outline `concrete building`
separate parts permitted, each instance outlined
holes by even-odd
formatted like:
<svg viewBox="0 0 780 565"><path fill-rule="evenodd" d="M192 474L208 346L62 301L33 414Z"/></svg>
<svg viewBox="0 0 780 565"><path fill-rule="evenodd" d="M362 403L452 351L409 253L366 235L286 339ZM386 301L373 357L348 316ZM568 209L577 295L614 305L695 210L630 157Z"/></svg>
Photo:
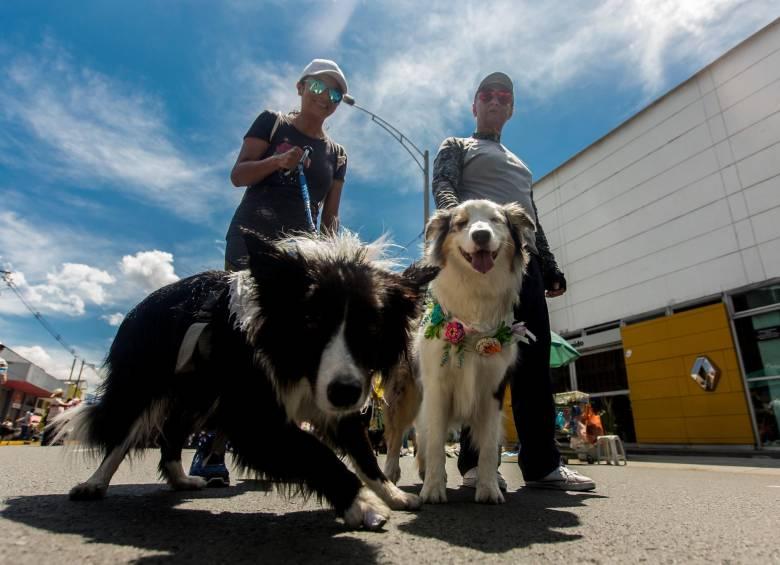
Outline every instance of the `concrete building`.
<svg viewBox="0 0 780 565"><path fill-rule="evenodd" d="M552 328L575 344L585 355L570 367L554 372L556 391L578 389L589 393L624 440L640 444L780 446L780 139L780 18L762 29L538 181L534 189L541 222L569 283L566 295L549 301Z"/></svg>
<svg viewBox="0 0 780 565"><path fill-rule="evenodd" d="M55 378L36 365L6 346L0 353L0 356L8 362L8 381L0 387L0 420L9 420L14 421L28 410L32 410L42 417L49 398L54 390L61 389L66 393L74 393L68 387L68 382Z"/></svg>

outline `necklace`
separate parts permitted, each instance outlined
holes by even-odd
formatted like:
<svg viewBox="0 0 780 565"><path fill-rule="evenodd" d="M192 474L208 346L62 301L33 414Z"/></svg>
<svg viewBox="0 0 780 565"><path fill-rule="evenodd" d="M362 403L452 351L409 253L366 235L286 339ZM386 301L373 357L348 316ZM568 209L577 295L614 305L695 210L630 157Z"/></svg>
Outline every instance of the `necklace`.
<svg viewBox="0 0 780 565"><path fill-rule="evenodd" d="M446 342L444 346L440 366L446 365L450 360L452 353L456 356L458 368L462 368L465 354L467 351L476 353L483 357L491 356L502 351L504 346L513 343L522 342L526 344L531 344L529 340L536 341L534 334L527 329L524 322L513 321L509 323L502 320L496 328L487 332L478 330L469 326L445 311L437 301L431 298L426 303L425 313L420 324L424 327L424 338L429 339L440 339Z"/></svg>

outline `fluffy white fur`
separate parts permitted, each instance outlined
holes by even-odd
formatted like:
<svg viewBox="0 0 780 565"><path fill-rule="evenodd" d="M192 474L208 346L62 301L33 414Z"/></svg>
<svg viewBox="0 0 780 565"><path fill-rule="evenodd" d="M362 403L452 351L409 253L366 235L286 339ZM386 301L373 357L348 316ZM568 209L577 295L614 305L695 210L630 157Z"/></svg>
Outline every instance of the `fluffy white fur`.
<svg viewBox="0 0 780 565"><path fill-rule="evenodd" d="M439 211L426 228L426 260L442 268L430 286L430 292L446 313L479 332L491 332L503 322L511 325L527 257L519 243L533 224L521 207L514 205L501 206L485 200L465 201L455 209ZM422 385L422 406L417 419L420 465L424 480L421 496L425 503L446 503L445 443L448 429L465 424L471 427L472 440L480 452L476 496L477 502L500 503L504 500L497 483L498 447L500 440L502 391L507 370L516 360L517 344L505 344L501 352L485 357L472 350L465 350L461 367L454 352L442 367L444 339L426 339L422 326L414 338L418 356L420 381ZM482 260L475 259L481 253Z"/></svg>

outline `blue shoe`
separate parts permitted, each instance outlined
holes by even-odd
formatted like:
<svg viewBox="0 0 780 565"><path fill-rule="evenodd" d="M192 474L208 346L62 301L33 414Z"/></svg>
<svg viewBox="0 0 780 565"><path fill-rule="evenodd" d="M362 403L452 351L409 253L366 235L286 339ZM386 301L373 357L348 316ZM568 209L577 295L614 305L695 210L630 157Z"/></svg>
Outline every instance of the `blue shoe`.
<svg viewBox="0 0 780 565"><path fill-rule="evenodd" d="M229 472L224 462L224 454L211 453L211 445L213 442L213 434L208 434L203 436L200 440L189 471L189 475L203 477L206 481L208 487L225 487L229 486Z"/></svg>

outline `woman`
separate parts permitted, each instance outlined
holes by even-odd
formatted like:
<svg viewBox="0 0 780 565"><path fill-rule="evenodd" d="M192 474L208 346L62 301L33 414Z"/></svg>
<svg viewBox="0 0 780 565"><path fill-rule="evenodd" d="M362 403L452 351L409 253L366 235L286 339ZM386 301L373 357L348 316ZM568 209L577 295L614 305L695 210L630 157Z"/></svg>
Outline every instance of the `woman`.
<svg viewBox="0 0 780 565"><path fill-rule="evenodd" d="M338 230L338 210L346 171L347 157L343 147L330 139L323 130L325 120L334 113L347 89L346 78L336 63L329 60L315 59L304 69L296 86L301 100L300 112L283 114L265 110L254 122L245 136L239 155L231 173L231 181L235 187L248 187L234 215L226 236L226 270L237 270L246 266L247 250L241 234L241 227L250 228L268 237L276 238L285 233L312 229L307 220L306 207L300 188L297 167L306 146L312 151L304 164L305 175L311 201L311 215L315 223L321 205L322 213L320 230Z"/></svg>
<svg viewBox="0 0 780 565"><path fill-rule="evenodd" d="M226 237L225 268L228 272L247 268L248 253L240 228L249 228L269 238L278 238L287 233L306 231L315 228L309 222L297 168L306 147L311 148L304 165L305 180L308 187L311 217L315 223L322 205L321 231L336 231L339 226L338 212L347 163L347 157L343 147L330 139L323 130L325 120L334 113L348 88L345 76L334 61L314 58L304 69L296 85L301 101L301 110L288 115L266 110L259 115L246 134L230 178L234 186L247 188L230 224ZM229 473L224 463L225 444L223 438L215 438L212 432L200 435L189 474L203 477L209 486L228 486Z"/></svg>

